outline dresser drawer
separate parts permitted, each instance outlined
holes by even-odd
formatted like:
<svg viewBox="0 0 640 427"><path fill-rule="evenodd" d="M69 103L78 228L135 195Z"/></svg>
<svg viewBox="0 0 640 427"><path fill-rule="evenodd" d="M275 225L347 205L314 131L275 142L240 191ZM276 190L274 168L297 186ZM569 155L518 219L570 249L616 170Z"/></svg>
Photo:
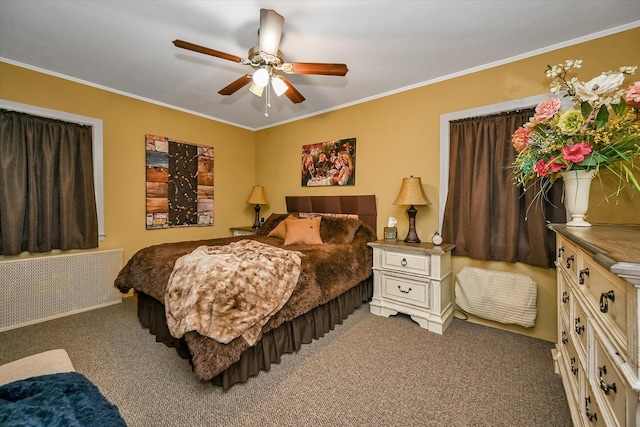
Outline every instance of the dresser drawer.
<svg viewBox="0 0 640 427"><path fill-rule="evenodd" d="M611 358L597 335L595 341L596 348L595 371L594 378L605 401L608 409L613 415L619 425L625 425L626 419L626 400L628 385L624 382Z"/></svg>
<svg viewBox="0 0 640 427"><path fill-rule="evenodd" d="M582 403L582 416L585 421L585 425L592 427L606 427L607 425L606 421L601 409L598 404L593 391L590 386L590 384L586 381L586 388L584 401Z"/></svg>
<svg viewBox="0 0 640 427"><path fill-rule="evenodd" d="M558 299L559 315L567 322L570 318L570 306L572 302L573 297L571 292L570 287L564 274L563 275L559 270L557 274L558 286Z"/></svg>
<svg viewBox="0 0 640 427"><path fill-rule="evenodd" d="M587 328L589 327L588 323L587 316L580 304L574 302L573 307L573 317L570 324L571 332L571 337L575 344L577 350L582 362L585 363L587 344L587 337L588 333Z"/></svg>
<svg viewBox="0 0 640 427"><path fill-rule="evenodd" d="M557 244L557 256L558 268L568 272L571 277L575 279L577 276L577 264L578 250L576 246L572 243L567 240L563 237L559 237Z"/></svg>
<svg viewBox="0 0 640 427"><path fill-rule="evenodd" d="M563 355L563 362L568 373L568 378L569 388L566 393L571 393L571 398L577 400L579 396L578 392L579 388L581 373L584 371L577 355L573 339L570 333L570 328L564 320L561 323L560 340L561 346L561 351Z"/></svg>
<svg viewBox="0 0 640 427"><path fill-rule="evenodd" d="M627 330L626 319L626 293L625 286L622 280L618 279L610 274L603 272L601 267L595 263L592 259L585 256L582 263L582 267L579 272L579 283L584 286L585 290L595 306L599 309L597 313L608 319L619 328L621 333L625 335Z"/></svg>
<svg viewBox="0 0 640 427"><path fill-rule="evenodd" d="M382 254L382 267L386 269L391 269L404 272L408 272L425 275L430 275L430 256L404 253L389 251L384 251Z"/></svg>
<svg viewBox="0 0 640 427"><path fill-rule="evenodd" d="M429 293L429 281L421 282L409 279L405 277L386 273L382 273L381 276L382 291L383 297L394 300L404 302L426 308L430 308Z"/></svg>

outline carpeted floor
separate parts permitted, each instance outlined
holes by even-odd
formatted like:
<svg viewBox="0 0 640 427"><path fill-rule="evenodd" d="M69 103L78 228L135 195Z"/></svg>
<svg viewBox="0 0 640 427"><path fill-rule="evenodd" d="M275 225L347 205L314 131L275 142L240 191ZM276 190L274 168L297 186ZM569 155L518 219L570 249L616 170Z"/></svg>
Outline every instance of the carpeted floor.
<svg viewBox="0 0 640 427"><path fill-rule="evenodd" d="M570 414L559 376L554 373L551 355L552 343L470 323L456 319L443 336L428 332L403 315L387 318L371 315L366 304L323 338L303 347L297 354L283 356L282 362L244 384L236 385L226 392L194 377L187 361L180 358L174 350L156 342L138 323L134 298L125 298L121 304L0 333L0 364L39 352L57 348L66 349L76 369L93 381L110 401L118 406L129 426L504 426L571 426Z"/></svg>

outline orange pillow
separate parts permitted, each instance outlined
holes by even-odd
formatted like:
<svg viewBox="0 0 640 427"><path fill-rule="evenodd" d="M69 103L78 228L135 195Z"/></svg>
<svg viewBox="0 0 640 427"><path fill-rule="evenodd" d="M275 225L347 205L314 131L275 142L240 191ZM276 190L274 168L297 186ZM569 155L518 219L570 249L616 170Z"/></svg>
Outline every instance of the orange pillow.
<svg viewBox="0 0 640 427"><path fill-rule="evenodd" d="M286 226L285 221L289 219L296 219L296 217L292 215L290 215L284 220L283 220L270 232L268 234L269 237L276 237L284 240L286 238L287 230Z"/></svg>
<svg viewBox="0 0 640 427"><path fill-rule="evenodd" d="M290 219L288 218L283 221L286 225L286 236L284 245L303 244L323 244L322 240L320 236L320 228L321 216L301 219Z"/></svg>

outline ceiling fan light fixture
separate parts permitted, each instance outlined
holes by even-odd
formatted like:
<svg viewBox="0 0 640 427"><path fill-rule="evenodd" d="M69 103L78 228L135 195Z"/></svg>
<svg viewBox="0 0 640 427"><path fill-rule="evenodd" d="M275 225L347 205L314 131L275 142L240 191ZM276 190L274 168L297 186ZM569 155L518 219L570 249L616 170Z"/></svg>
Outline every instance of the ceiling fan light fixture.
<svg viewBox="0 0 640 427"><path fill-rule="evenodd" d="M264 90L264 87L259 86L254 83L252 83L249 89L253 94L261 98Z"/></svg>
<svg viewBox="0 0 640 427"><path fill-rule="evenodd" d="M262 88L266 87L268 85L270 76L269 71L265 68L259 68L261 69L256 70L253 75L252 77L254 84Z"/></svg>
<svg viewBox="0 0 640 427"><path fill-rule="evenodd" d="M274 76L271 81L273 89L277 96L280 96L285 93L288 89L288 87L284 80L279 76Z"/></svg>

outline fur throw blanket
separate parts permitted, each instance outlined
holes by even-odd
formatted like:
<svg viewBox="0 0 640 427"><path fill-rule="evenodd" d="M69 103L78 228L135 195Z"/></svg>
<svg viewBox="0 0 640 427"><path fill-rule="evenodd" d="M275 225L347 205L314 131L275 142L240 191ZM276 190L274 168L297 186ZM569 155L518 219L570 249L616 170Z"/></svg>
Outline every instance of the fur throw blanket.
<svg viewBox="0 0 640 427"><path fill-rule="evenodd" d="M168 327L173 337L180 338L191 330L226 344L241 335L252 346L259 339L263 325L286 303L297 283L301 269L301 253L283 249L251 240L242 240L223 246L201 246L177 260L168 282L165 297L165 305Z"/></svg>

